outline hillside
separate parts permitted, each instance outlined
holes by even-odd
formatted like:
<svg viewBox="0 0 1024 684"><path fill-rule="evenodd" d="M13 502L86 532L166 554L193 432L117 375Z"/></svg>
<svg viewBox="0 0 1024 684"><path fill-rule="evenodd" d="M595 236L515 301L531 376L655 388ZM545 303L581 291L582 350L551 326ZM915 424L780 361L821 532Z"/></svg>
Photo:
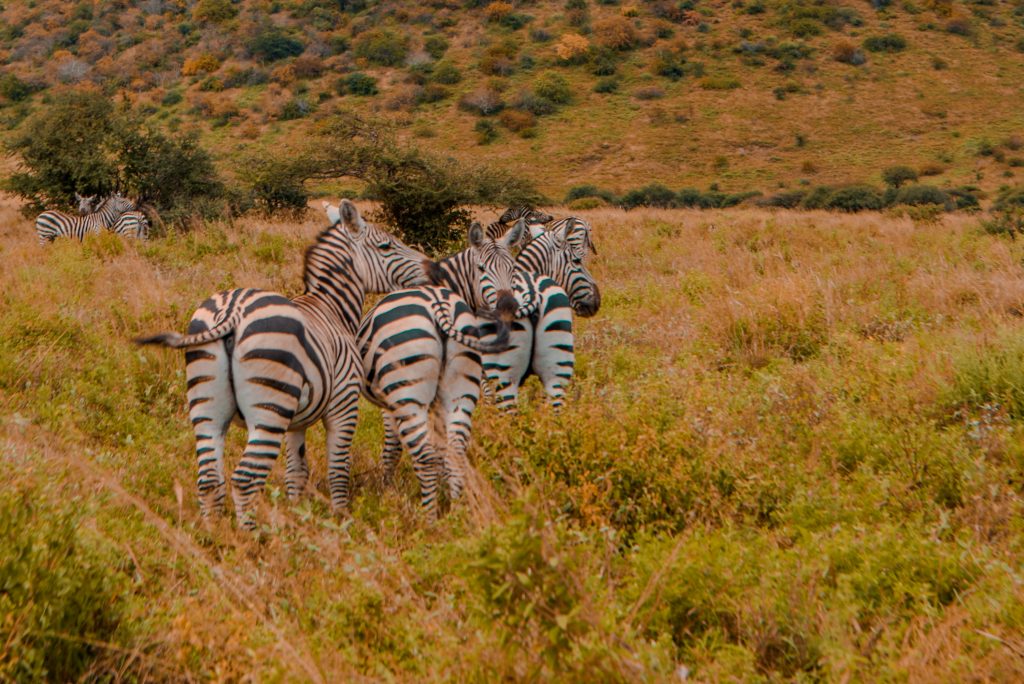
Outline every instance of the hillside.
<svg viewBox="0 0 1024 684"><path fill-rule="evenodd" d="M224 522L208 530L198 516L182 354L132 346L134 335L183 327L191 311L209 292L239 284L297 292L303 249L320 222L278 223L246 218L140 244L110 234L43 247L26 238L14 205L0 208L0 454L5 480L0 497L0 679L18 681L674 681L1021 681L1023 644L1024 390L1020 328L1024 243L987 235L966 215L947 215L931 226L869 212L855 216L761 210L588 212L600 253L592 267L605 295L597 318L577 321L578 373L563 414L552 414L532 384L517 418L479 410L471 453L493 495L494 510L457 507L435 525L424 524L407 459L394 488L379 482L380 417L364 405L354 451L355 493L350 518L334 519L327 508L322 429L309 431L313 492L297 506L285 501L279 463L260 502L261 534L255 539ZM240 454L243 431L230 433L228 463Z"/></svg>
<svg viewBox="0 0 1024 684"><path fill-rule="evenodd" d="M2 120L13 127L55 88L94 86L124 97L170 130L199 130L227 170L235 156L252 145L282 150L318 118L340 110L376 113L397 122L416 144L466 160L485 158L532 177L550 197L559 198L573 185L589 182L619 192L657 180L670 186L770 191L810 184L879 180L880 169L895 164L911 165L939 186L975 185L991 192L1015 180L1024 164L1024 4L1007 2L770 0L618 2L614 0L553 2L395 2L303 0L80 2L5 2L0 16Z"/></svg>

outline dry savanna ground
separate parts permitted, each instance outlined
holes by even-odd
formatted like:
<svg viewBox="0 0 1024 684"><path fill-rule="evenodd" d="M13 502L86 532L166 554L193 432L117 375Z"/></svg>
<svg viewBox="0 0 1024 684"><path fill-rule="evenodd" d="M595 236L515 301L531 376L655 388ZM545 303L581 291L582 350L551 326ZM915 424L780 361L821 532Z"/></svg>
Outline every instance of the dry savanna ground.
<svg viewBox="0 0 1024 684"><path fill-rule="evenodd" d="M494 506L489 511L458 504L433 527L418 516L414 479L406 462L395 488L381 485L375 466L382 434L377 411L365 408L355 446L356 491L350 517L334 519L325 504L322 430L310 431L314 492L296 506L284 499L281 467L261 501L258 538L234 530L228 520L209 530L198 519L182 354L132 346L136 334L183 327L194 306L212 291L241 284L298 293L302 250L320 226L319 216L294 224L248 219L137 244L109 235L42 248L11 203L0 215L0 536L0 679L75 679L321 681L558 680L567 681L1008 681L1024 679L1024 599L1022 513L1024 454L1024 244L984 234L970 215L950 215L926 224L882 214L771 213L760 210L588 212L600 253L593 266L605 298L598 317L577 321L578 374L565 412L553 416L533 382L517 417L480 409L471 453ZM242 431L232 432L229 460L240 453Z"/></svg>

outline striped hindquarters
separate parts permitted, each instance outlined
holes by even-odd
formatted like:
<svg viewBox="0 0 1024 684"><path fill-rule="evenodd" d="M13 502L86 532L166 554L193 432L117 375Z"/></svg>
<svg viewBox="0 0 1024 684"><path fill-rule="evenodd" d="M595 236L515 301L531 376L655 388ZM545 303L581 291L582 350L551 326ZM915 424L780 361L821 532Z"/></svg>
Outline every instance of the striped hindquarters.
<svg viewBox="0 0 1024 684"><path fill-rule="evenodd" d="M74 216L58 211L45 211L38 216L35 223L37 235L41 244L54 241L58 238L71 238L82 240L88 233L98 233L102 228L102 224L93 218L94 215L80 216Z"/></svg>
<svg viewBox="0 0 1024 684"><path fill-rule="evenodd" d="M137 211L128 211L120 216L111 227L112 232L122 236L143 240L149 239L149 223L144 213Z"/></svg>

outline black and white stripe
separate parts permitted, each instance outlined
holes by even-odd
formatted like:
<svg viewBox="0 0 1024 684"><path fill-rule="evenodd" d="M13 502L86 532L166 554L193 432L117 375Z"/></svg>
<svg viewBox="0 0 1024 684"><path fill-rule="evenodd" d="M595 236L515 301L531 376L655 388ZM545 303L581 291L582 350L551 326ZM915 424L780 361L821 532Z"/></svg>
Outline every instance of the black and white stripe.
<svg viewBox="0 0 1024 684"><path fill-rule="evenodd" d="M96 233L112 226L123 213L136 208L134 202L116 193L102 202L96 211L83 216L76 216L57 211L45 211L37 217L35 225L40 244L45 244L61 237L83 239L87 234ZM85 205L80 202L80 208Z"/></svg>
<svg viewBox="0 0 1024 684"><path fill-rule="evenodd" d="M543 230L543 226L553 220L553 216L527 206L515 206L507 209L498 219L487 226L486 230L487 238L498 239L504 236L517 221L523 220L530 232L523 235L523 240L527 240L534 236Z"/></svg>
<svg viewBox="0 0 1024 684"><path fill-rule="evenodd" d="M403 446L410 452L420 487L421 502L429 517L436 517L438 465L442 465L453 498L458 498L463 488L465 459L472 427L472 414L479 399L482 374L480 352L499 351L507 345L508 325L519 305L512 293L517 277L510 246L517 243L524 228L522 221L501 240L487 239L481 226L474 223L469 232L470 248L439 262L441 287L411 289L386 296L364 319L358 333L367 397L383 409L386 435L383 457L386 478L392 474ZM476 314L485 311L497 311L496 338L490 345L479 342L491 321ZM431 422L432 413L444 427L444 458L438 459Z"/></svg>
<svg viewBox="0 0 1024 684"><path fill-rule="evenodd" d="M139 211L127 211L118 218L111 227L112 232L125 237L143 240L148 240L150 227L148 220L144 213Z"/></svg>
<svg viewBox="0 0 1024 684"><path fill-rule="evenodd" d="M250 514L254 498L263 487L284 440L287 454L286 486L289 498L297 498L305 488L309 471L305 455L305 428L321 420L327 432L328 476L332 507L338 512L348 506L350 494L350 447L356 424L362 372L355 337L365 293L381 293L427 283L435 263L381 229L364 222L352 202L342 200L340 222L325 229L306 253L304 273L305 293L291 300L280 294L252 289L238 289L220 293L205 301L192 317L186 337L171 332L138 340L141 344L155 343L185 349L189 410L196 439L199 499L204 516L223 509L226 493L223 456L225 435L232 420L243 420L249 433L246 449L232 476L232 493L240 525L248 529L255 526Z"/></svg>
<svg viewBox="0 0 1024 684"><path fill-rule="evenodd" d="M593 249L589 224L576 216L556 222L549 230L530 240L517 257L517 268L532 276L531 284L536 291L535 306L524 316L517 317L512 326L508 350L499 354L486 354L483 361L488 388L493 386L497 407L508 410L517 403L519 389L531 372L538 376L553 407L557 409L562 406L566 389L574 373L574 340L572 320L573 312L585 317L594 316L600 307L600 290L585 264L587 253Z"/></svg>

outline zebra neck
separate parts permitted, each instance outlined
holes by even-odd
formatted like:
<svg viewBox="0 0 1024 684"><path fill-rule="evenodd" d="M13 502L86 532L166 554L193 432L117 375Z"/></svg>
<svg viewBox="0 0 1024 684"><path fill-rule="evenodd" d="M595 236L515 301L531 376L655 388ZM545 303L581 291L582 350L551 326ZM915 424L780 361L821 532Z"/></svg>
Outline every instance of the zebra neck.
<svg viewBox="0 0 1024 684"><path fill-rule="evenodd" d="M365 292L362 286L354 282L348 283L325 281L317 281L300 297L294 300L314 310L332 327L339 327L351 335L355 335L361 317Z"/></svg>
<svg viewBox="0 0 1024 684"><path fill-rule="evenodd" d="M546 236L542 236L529 242L519 254L516 259L516 266L519 270L552 277L552 254Z"/></svg>
<svg viewBox="0 0 1024 684"><path fill-rule="evenodd" d="M476 269L472 259L471 250L467 249L442 260L438 263L444 275L444 285L463 298L470 307L475 310L484 308L477 286Z"/></svg>

